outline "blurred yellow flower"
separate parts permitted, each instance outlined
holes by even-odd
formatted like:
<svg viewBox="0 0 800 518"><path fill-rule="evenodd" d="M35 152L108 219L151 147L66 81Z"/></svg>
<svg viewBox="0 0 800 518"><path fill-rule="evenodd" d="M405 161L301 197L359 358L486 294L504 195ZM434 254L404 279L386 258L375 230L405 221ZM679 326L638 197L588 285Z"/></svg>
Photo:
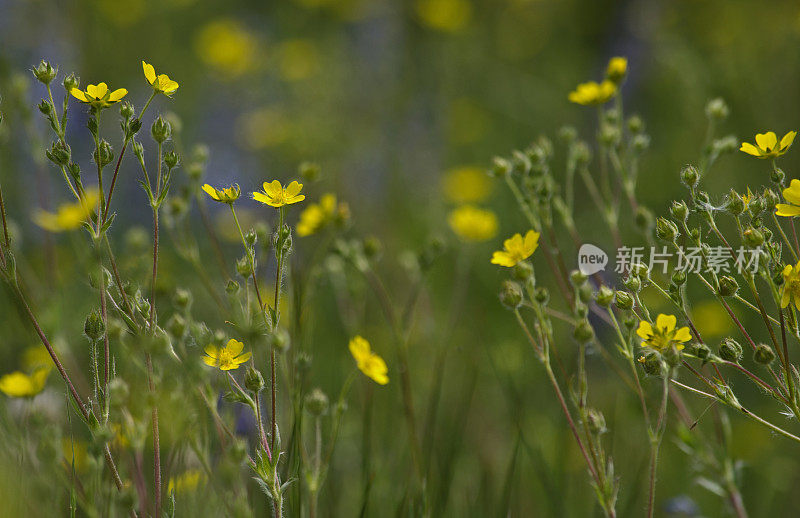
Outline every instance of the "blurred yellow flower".
<svg viewBox="0 0 800 518"><path fill-rule="evenodd" d="M32 371L42 367L51 368L53 365L52 360L46 348L42 345L35 345L30 347L29 347L23 352L22 359L23 368L28 371Z"/></svg>
<svg viewBox="0 0 800 518"><path fill-rule="evenodd" d="M365 375L381 385L385 385L389 382L387 365L381 357L371 351L371 347L368 341L360 336L356 336L349 341L349 349L353 357L356 361L358 369Z"/></svg>
<svg viewBox="0 0 800 518"><path fill-rule="evenodd" d="M157 75L153 66L142 60L143 71L147 81L152 86L155 91L163 93L168 96L170 96L178 89L179 85L176 81L170 79L168 75L164 74Z"/></svg>
<svg viewBox="0 0 800 518"><path fill-rule="evenodd" d="M732 323L727 312L724 309L716 300L709 300L695 304L692 311L693 319L702 335L707 338L712 337L721 337L728 333L732 328Z"/></svg>
<svg viewBox="0 0 800 518"><path fill-rule="evenodd" d="M491 193L493 186L491 179L488 175L485 170L477 167L466 166L449 170L445 175L442 182L443 190L445 195L450 201L458 203L477 202L487 199Z"/></svg>
<svg viewBox="0 0 800 518"><path fill-rule="evenodd" d="M73 230L81 227L90 217L93 210L96 210L99 199L99 191L96 189L86 190L82 200L71 203L62 204L55 213L39 210L34 214L33 219L36 224L45 230L56 233Z"/></svg>
<svg viewBox="0 0 800 518"><path fill-rule="evenodd" d="M311 204L301 212L299 221L296 228L298 236L302 237L314 234L334 220L338 216L346 219L349 215L349 209L347 204L342 203L337 206L336 194L328 193L322 196L319 204Z"/></svg>
<svg viewBox="0 0 800 518"><path fill-rule="evenodd" d="M592 81L579 84L574 91L569 94L568 98L571 102L583 105L594 105L603 104L607 102L617 94L617 85L613 82L609 80L605 80L600 83Z"/></svg>
<svg viewBox="0 0 800 518"><path fill-rule="evenodd" d="M210 345L206 346L204 350L206 355L202 358L206 365L225 371L238 369L239 365L249 360L253 353L249 352L242 354L244 347L243 343L234 339L230 339L224 347L220 348Z"/></svg>
<svg viewBox="0 0 800 518"><path fill-rule="evenodd" d="M292 120L278 107L262 107L238 116L236 123L237 138L248 148L257 150L285 143L292 135Z"/></svg>
<svg viewBox="0 0 800 518"><path fill-rule="evenodd" d="M106 83L102 82L97 85L88 84L85 91L74 87L70 91L71 95L80 101L98 109L106 107L121 100L129 92L123 88L112 91L110 91Z"/></svg>
<svg viewBox="0 0 800 518"><path fill-rule="evenodd" d="M677 318L673 315L658 314L655 326L648 322L641 320L636 334L643 339L642 346L661 351L665 351L673 345L679 350L684 348L683 342L690 341L692 337L688 327L683 327L676 329Z"/></svg>
<svg viewBox="0 0 800 518"><path fill-rule="evenodd" d="M756 134L755 139L756 145L746 142L741 143L740 150L746 153L761 159L775 158L786 153L792 144L797 132L791 131L785 134L779 143L776 134L771 131L769 132Z"/></svg>
<svg viewBox="0 0 800 518"><path fill-rule="evenodd" d="M800 310L800 261L794 267L790 265L786 265L782 272L784 283L781 289L781 308L786 308L792 301L798 310Z"/></svg>
<svg viewBox="0 0 800 518"><path fill-rule="evenodd" d="M515 234L510 238L504 241L504 250L500 251L495 251L491 259L491 263L506 267L512 267L531 256L537 248L540 234L530 229L524 237L519 233Z"/></svg>
<svg viewBox="0 0 800 518"><path fill-rule="evenodd" d="M309 78L317 72L319 67L319 53L313 41L309 39L292 39L284 42L280 45L278 52L278 70L282 78L288 81L297 81Z"/></svg>
<svg viewBox="0 0 800 518"><path fill-rule="evenodd" d="M300 202L304 200L305 196L300 193L302 189L303 185L296 181L292 181L288 186L283 187L277 179L270 182L264 182L263 187L264 192L252 192L253 199L260 202L276 208Z"/></svg>
<svg viewBox="0 0 800 518"><path fill-rule="evenodd" d="M464 241L471 242L477 242L489 240L496 236L498 228L498 221L495 213L489 210L485 210L471 205L464 205L450 212L448 219L448 223L455 234Z"/></svg>
<svg viewBox="0 0 800 518"><path fill-rule="evenodd" d="M606 78L616 84L620 84L627 74L627 70L628 62L626 57L612 57L609 61L606 71Z"/></svg>
<svg viewBox="0 0 800 518"><path fill-rule="evenodd" d="M204 184L201 189L208 194L215 201L223 203L231 204L237 200L240 196L241 190L237 183L227 187L218 189L208 184Z"/></svg>
<svg viewBox="0 0 800 518"><path fill-rule="evenodd" d="M176 477L170 477L168 484L168 493L172 493L179 494L189 492L196 490L201 483L205 481L205 474L200 470L195 469L191 470L188 470Z"/></svg>
<svg viewBox="0 0 800 518"><path fill-rule="evenodd" d="M50 371L49 367L40 367L29 375L19 371L16 371L5 375L0 378L0 391L10 397L20 398L25 397L32 397L37 395L43 390Z"/></svg>
<svg viewBox="0 0 800 518"><path fill-rule="evenodd" d="M236 20L228 19L220 19L209 23L199 32L195 40L195 49L200 58L206 63L224 73L220 79L232 79L248 70L253 63L256 50L256 41L253 35Z"/></svg>
<svg viewBox="0 0 800 518"><path fill-rule="evenodd" d="M430 28L446 32L457 32L464 29L469 22L472 14L472 6L468 0L417 0L415 6L416 13L422 23Z"/></svg>
<svg viewBox="0 0 800 518"><path fill-rule="evenodd" d="M784 189L782 192L784 199L789 202L788 204L776 203L776 216L792 217L800 215L800 180L792 179L789 187Z"/></svg>

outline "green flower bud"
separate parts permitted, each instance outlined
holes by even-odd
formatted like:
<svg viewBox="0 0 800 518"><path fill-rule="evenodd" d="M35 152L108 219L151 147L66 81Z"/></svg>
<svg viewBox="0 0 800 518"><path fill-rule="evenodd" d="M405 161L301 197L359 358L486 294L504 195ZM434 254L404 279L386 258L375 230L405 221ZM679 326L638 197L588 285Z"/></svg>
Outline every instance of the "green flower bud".
<svg viewBox="0 0 800 518"><path fill-rule="evenodd" d="M227 294L232 296L237 294L240 288L240 287L239 283L233 280L229 280L226 285L226 292Z"/></svg>
<svg viewBox="0 0 800 518"><path fill-rule="evenodd" d="M754 352L754 360L758 363L763 365L767 365L774 361L775 357L775 353L769 345L761 343L763 344L758 344Z"/></svg>
<svg viewBox="0 0 800 518"><path fill-rule="evenodd" d="M587 413L587 417L588 425L590 432L594 434L601 434L607 432L606 424L604 416L602 412L593 408L589 408Z"/></svg>
<svg viewBox="0 0 800 518"><path fill-rule="evenodd" d="M647 351L644 355L640 356L637 361L642 365L643 369L648 375L655 376L661 376L663 369L663 363L659 354L654 351Z"/></svg>
<svg viewBox="0 0 800 518"><path fill-rule="evenodd" d="M503 282L501 291L499 297L502 304L509 309L514 310L518 308L521 304L523 299L523 293L519 284L513 281L508 280Z"/></svg>
<svg viewBox="0 0 800 518"><path fill-rule="evenodd" d="M742 214L745 208L744 201L741 196L732 189L728 195L727 205L727 209L731 214L736 216Z"/></svg>
<svg viewBox="0 0 800 518"><path fill-rule="evenodd" d="M542 305L546 305L549 301L550 296L549 291L544 287L537 287L534 292L534 300Z"/></svg>
<svg viewBox="0 0 800 518"><path fill-rule="evenodd" d="M569 143L575 140L578 135L577 131L574 127L570 126L563 126L558 130L558 134L559 138L565 142Z"/></svg>
<svg viewBox="0 0 800 518"><path fill-rule="evenodd" d="M649 280L649 268L645 264L641 263L636 263L631 266L631 275L635 276L643 280Z"/></svg>
<svg viewBox="0 0 800 518"><path fill-rule="evenodd" d="M165 120L162 116L158 116L154 122L151 127L151 134L153 139L158 143L163 143L171 137L172 129L170 123Z"/></svg>
<svg viewBox="0 0 800 518"><path fill-rule="evenodd" d="M627 292L618 290L615 294L615 304L619 309L624 310L630 310L633 305L633 297Z"/></svg>
<svg viewBox="0 0 800 518"><path fill-rule="evenodd" d="M624 316L622 321L625 328L630 330L636 328L639 324L639 319L633 314L628 314Z"/></svg>
<svg viewBox="0 0 800 518"><path fill-rule="evenodd" d="M504 177L511 173L512 169L512 165L507 159L500 157L494 157L492 161L493 163L490 173L491 175L499 178Z"/></svg>
<svg viewBox="0 0 800 518"><path fill-rule="evenodd" d="M764 199L760 197L754 197L754 199L750 202L749 207L750 214L754 217L759 215L766 210L766 205Z"/></svg>
<svg viewBox="0 0 800 518"><path fill-rule="evenodd" d="M176 309L183 311L188 309L191 305L192 301L192 296L191 292L185 289L180 288L176 289L176 290L172 301Z"/></svg>
<svg viewBox="0 0 800 518"><path fill-rule="evenodd" d="M705 360L709 358L711 354L711 351L709 347L702 343L695 343L690 346L692 353L696 355L699 359Z"/></svg>
<svg viewBox="0 0 800 518"><path fill-rule="evenodd" d="M306 372L310 369L312 362L312 358L309 354L304 352L301 352L296 355L295 359L295 363L297 370L301 373Z"/></svg>
<svg viewBox="0 0 800 518"><path fill-rule="evenodd" d="M718 294L723 297L729 297L733 296L737 293L739 286L736 280L730 276L727 275L720 277L719 282Z"/></svg>
<svg viewBox="0 0 800 518"><path fill-rule="evenodd" d="M327 395L319 388L314 388L305 398L305 408L309 413L311 415L316 417L324 415L328 412L329 406L329 400Z"/></svg>
<svg viewBox="0 0 800 518"><path fill-rule="evenodd" d="M86 317L84 325L84 334L93 342L97 342L104 336L106 329L105 324L102 317L98 311L94 311Z"/></svg>
<svg viewBox="0 0 800 518"><path fill-rule="evenodd" d="M768 207L775 207L776 204L780 203L780 199L777 193L770 189L765 189L763 195L765 203Z"/></svg>
<svg viewBox="0 0 800 518"><path fill-rule="evenodd" d="M776 168L770 172L770 178L772 182L779 185L783 185L785 178L785 173L780 168Z"/></svg>
<svg viewBox="0 0 800 518"><path fill-rule="evenodd" d="M46 85L49 85L56 76L58 72L57 68L53 68L47 61L42 60L38 66L32 69L33 75L41 82Z"/></svg>
<svg viewBox="0 0 800 518"><path fill-rule="evenodd" d="M750 227L743 232L743 239L746 245L752 248L755 248L762 245L764 242L764 237L763 233L756 229Z"/></svg>
<svg viewBox="0 0 800 518"><path fill-rule="evenodd" d="M644 130L644 123L640 116L636 115L630 116L627 122L628 128L630 132L635 134L640 132Z"/></svg>
<svg viewBox="0 0 800 518"><path fill-rule="evenodd" d="M671 221L662 217L656 221L656 236L660 239L666 242L671 243L678 237L679 233L677 226Z"/></svg>
<svg viewBox="0 0 800 518"><path fill-rule="evenodd" d="M290 343L290 337L288 331L282 327L278 327L270 336L270 345L275 348L279 352L284 352L289 349Z"/></svg>
<svg viewBox="0 0 800 518"><path fill-rule="evenodd" d="M80 83L80 78L75 76L74 73L71 73L65 77L62 84L65 90L69 92L74 88L78 88Z"/></svg>
<svg viewBox="0 0 800 518"><path fill-rule="evenodd" d="M173 151L170 151L164 154L164 162L166 166L170 169L174 168L178 165L179 161L179 157L177 153Z"/></svg>
<svg viewBox="0 0 800 518"><path fill-rule="evenodd" d="M366 257L371 260L374 260L380 257L382 250L382 246L381 242L377 237L373 236L369 236L364 239L363 244L363 250Z"/></svg>
<svg viewBox="0 0 800 518"><path fill-rule="evenodd" d="M688 217L689 211L687 204L682 200L675 200L672 204L670 210L671 215L676 221L685 222Z"/></svg>
<svg viewBox="0 0 800 518"><path fill-rule="evenodd" d="M124 101L120 106L120 114L123 119L129 119L133 116L135 111L133 106L129 101Z"/></svg>
<svg viewBox="0 0 800 518"><path fill-rule="evenodd" d="M241 277L245 279L249 278L252 274L252 270L248 256L242 256L236 263L236 268L237 272Z"/></svg>
<svg viewBox="0 0 800 518"><path fill-rule="evenodd" d="M250 366L246 370L244 383L246 388L252 392L258 394L265 386L265 382L263 377L259 370L256 369Z"/></svg>
<svg viewBox="0 0 800 518"><path fill-rule="evenodd" d="M650 137L647 135L641 134L639 135L635 135L632 140L632 146L634 150L640 153L644 151L649 148L650 144Z"/></svg>
<svg viewBox="0 0 800 518"><path fill-rule="evenodd" d="M606 308L609 307L614 299L614 291L605 285L601 285L596 295L596 300L599 306Z"/></svg>
<svg viewBox="0 0 800 518"><path fill-rule="evenodd" d="M733 339L727 336L720 344L719 349L719 356L724 360L738 363L743 355L743 350L741 345Z"/></svg>
<svg viewBox="0 0 800 518"><path fill-rule="evenodd" d="M575 306L574 313L579 319L583 319L587 317L588 313L588 306L582 302L578 302Z"/></svg>
<svg viewBox="0 0 800 518"><path fill-rule="evenodd" d="M680 176L682 181L685 185L691 189L695 188L698 185L700 177L699 173L695 167L689 165L684 168L681 172Z"/></svg>
<svg viewBox="0 0 800 518"><path fill-rule="evenodd" d="M676 270L678 271L673 272L671 279L673 283L677 286L681 286L686 283L687 277L686 272L681 270Z"/></svg>
<svg viewBox="0 0 800 518"><path fill-rule="evenodd" d="M313 182L318 180L321 176L321 168L319 164L311 162L302 162L299 166L299 175L305 180L309 182Z"/></svg>
<svg viewBox="0 0 800 518"><path fill-rule="evenodd" d="M593 328L587 320L581 320L577 325L574 330L573 335L576 340L582 343L586 343L590 341L594 338L595 334Z"/></svg>
<svg viewBox="0 0 800 518"><path fill-rule="evenodd" d="M94 157L95 163L98 163L103 167L107 165L113 161L114 157L113 149L110 143L102 139L99 144L99 148L95 150Z"/></svg>
<svg viewBox="0 0 800 518"><path fill-rule="evenodd" d="M52 110L50 103L44 100L41 100L39 104L37 106L39 110L43 115L48 116L51 114Z"/></svg>
<svg viewBox="0 0 800 518"><path fill-rule="evenodd" d="M586 283L588 276L579 270L572 270L570 273L570 280L574 287L579 287Z"/></svg>
<svg viewBox="0 0 800 518"><path fill-rule="evenodd" d="M641 290L642 284L641 280L639 277L631 275L624 282L625 286L632 291L637 293Z"/></svg>
<svg viewBox="0 0 800 518"><path fill-rule="evenodd" d="M577 291L578 297L580 301L584 302L588 302L592 300L594 295L591 285L587 283L580 286Z"/></svg>
<svg viewBox="0 0 800 518"><path fill-rule="evenodd" d="M62 166L66 166L71 161L71 151L68 145L59 140L53 142L52 146L46 152L47 158L57 165Z"/></svg>

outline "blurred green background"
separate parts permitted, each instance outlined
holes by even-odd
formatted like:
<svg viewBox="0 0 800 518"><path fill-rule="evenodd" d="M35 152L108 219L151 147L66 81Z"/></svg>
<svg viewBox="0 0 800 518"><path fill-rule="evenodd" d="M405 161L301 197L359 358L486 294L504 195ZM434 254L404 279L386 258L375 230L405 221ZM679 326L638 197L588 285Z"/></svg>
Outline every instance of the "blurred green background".
<svg viewBox="0 0 800 518"><path fill-rule="evenodd" d="M0 128L0 175L10 216L19 231L18 245L35 271L45 270L44 246L56 240L62 289L50 301L44 320L61 340L79 342L83 318L92 306L83 278L69 279L71 257L83 240L48 237L29 220L36 207L51 209L69 198L57 171L43 156L51 137L35 106L45 92L28 71L43 58L81 77L81 85L106 81L113 88L127 87L130 100L141 106L149 92L140 68L143 59L181 83L173 100L159 99L155 109L176 114L181 122L180 145L186 149L203 142L210 149L206 180L217 185L238 182L249 193L267 179L295 177L298 164L309 160L321 165L325 180L308 188L312 199L331 189L349 203L358 234L379 236L384 246L383 266L399 299L405 294L401 252L420 248L431 235L444 235L452 245L431 276L411 345L415 396L424 409L458 258L467 254L472 265L467 297L447 346L451 351L444 380L442 421L433 442L442 459L435 485L451 478L442 516L490 516L508 499L510 516L586 516L597 513L582 463L540 369L512 319L495 298L502 276L487 260L499 240L465 249L451 237L445 220L449 205L440 188L444 172L462 166L488 167L491 159L569 124L589 140L594 136L596 111L568 103L566 94L579 82L600 78L609 56L628 56L630 73L623 90L626 112L642 115L653 142L641 165L639 199L659 215L683 192L676 172L699 156L706 130L704 106L711 97L724 97L732 112L721 131L749 141L756 132L797 130L800 86L800 7L795 1L751 2L743 0L612 1L474 0L286 0L275 2L164 0L105 0L58 2L0 0L0 108L6 117ZM741 487L751 516L791 516L800 504L797 447L734 415L734 454L745 462ZM612 432L607 439L622 479L620 516L638 516L644 507L647 443L636 400L598 358L590 360L593 405L603 410ZM398 433L399 386L376 392L376 478L370 516L389 516L402 494L392 475L405 472L404 437ZM723 516L727 504L695 483L691 460L675 446L675 426L669 426L659 476L660 513L683 509L690 515ZM358 410L364 390L354 390L334 466L322 497L329 516L354 516L358 509L347 479L358 467ZM318 311L312 382L335 395L351 363L345 349L349 330L336 317ZM704 185L714 195L768 183L767 168L739 153L722 157ZM150 222L133 157L124 161L117 198L133 201L118 206L117 227L147 229ZM34 336L18 321L8 296L0 299L0 359L10 372L19 362L19 351L34 343ZM508 193L498 183L487 204L499 213L502 237L526 228ZM166 242L162 275L163 293L196 281ZM698 303L700 330L713 341L733 330L716 305ZM74 109L68 127L75 156L88 163L90 148L83 110ZM586 235L605 235L583 189L579 191L578 225ZM362 333L391 361L378 313ZM196 313L213 320L216 311L196 290ZM797 177L798 153L790 152L781 163L789 178ZM574 361L572 341L565 337L562 361ZM709 417L697 428L713 436L715 424ZM229 261L240 254L235 241L225 245ZM334 304L330 286L320 295L322 304ZM759 405L761 401L741 380L741 390ZM702 401L691 401L696 415L705 409ZM608 236L595 238L600 246L612 246ZM641 239L624 223L631 240Z"/></svg>

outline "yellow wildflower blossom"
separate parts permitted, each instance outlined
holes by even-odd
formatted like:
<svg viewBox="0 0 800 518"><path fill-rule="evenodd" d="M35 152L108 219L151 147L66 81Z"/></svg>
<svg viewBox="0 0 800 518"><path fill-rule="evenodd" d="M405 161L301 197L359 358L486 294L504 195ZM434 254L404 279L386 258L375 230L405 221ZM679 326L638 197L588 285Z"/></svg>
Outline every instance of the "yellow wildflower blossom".
<svg viewBox="0 0 800 518"><path fill-rule="evenodd" d="M201 29L195 40L195 49L199 57L206 63L222 72L218 79L225 80L231 80L248 70L254 62L256 47L256 39L242 24L235 20L229 19L219 19L211 22Z"/></svg>
<svg viewBox="0 0 800 518"><path fill-rule="evenodd" d="M349 209L346 203L337 205L336 195L332 193L327 193L322 196L319 204L311 204L300 214L300 218L296 228L298 236L303 237L314 234L331 222L338 216L346 219L349 214Z"/></svg>
<svg viewBox="0 0 800 518"><path fill-rule="evenodd" d="M781 289L781 308L786 308L792 301L798 310L800 310L800 261L796 266L786 265L782 272L784 283Z"/></svg>
<svg viewBox="0 0 800 518"><path fill-rule="evenodd" d="M769 132L756 134L755 139L756 145L746 142L741 143L740 150L761 159L775 158L786 153L793 141L797 133L796 131L791 131L785 134L779 142L775 133L771 131Z"/></svg>
<svg viewBox="0 0 800 518"><path fill-rule="evenodd" d="M744 210L748 210L749 206L752 201L754 196L749 187L747 187L747 193L741 196L743 203Z"/></svg>
<svg viewBox="0 0 800 518"><path fill-rule="evenodd" d="M178 89L179 85L176 81L170 79L168 75L162 74L157 75L153 66L143 61L142 62L143 72L148 82L156 92L161 92L168 96L170 96Z"/></svg>
<svg viewBox="0 0 800 518"><path fill-rule="evenodd" d="M445 175L442 182L442 186L445 196L451 201L458 203L465 203L484 201L491 193L493 185L491 179L488 175L485 170L478 167L467 166L450 169Z"/></svg>
<svg viewBox="0 0 800 518"><path fill-rule="evenodd" d="M789 187L784 189L782 192L784 199L789 202L788 204L776 203L776 215L788 217L792 217L800 215L800 180L792 179Z"/></svg>
<svg viewBox="0 0 800 518"><path fill-rule="evenodd" d="M524 237L519 233L515 234L510 238L504 241L504 250L500 251L495 251L491 259L491 263L506 267L512 267L531 256L537 248L540 234L530 229Z"/></svg>
<svg viewBox="0 0 800 518"><path fill-rule="evenodd" d="M32 397L38 395L44 388L50 369L46 367L36 369L31 375L16 371L5 375L0 378L0 391L10 397L14 397L18 398L25 397Z"/></svg>
<svg viewBox="0 0 800 518"><path fill-rule="evenodd" d="M91 216L92 211L96 210L100 195L98 190L92 189L85 192L82 200L71 203L62 204L58 209L56 213L40 210L34 214L33 219L36 224L45 230L56 233L73 230L81 227Z"/></svg>
<svg viewBox="0 0 800 518"><path fill-rule="evenodd" d="M638 336L643 339L642 346L662 352L674 345L678 351L684 348L683 343L691 340L692 336L688 327L683 327L676 329L677 318L673 315L658 314L656 321L655 326L645 320L641 321L637 331Z"/></svg>
<svg viewBox="0 0 800 518"><path fill-rule="evenodd" d="M457 32L465 28L469 22L472 14L472 7L469 1L465 0L417 0L415 7L417 15L423 24L433 29L445 32Z"/></svg>
<svg viewBox="0 0 800 518"><path fill-rule="evenodd" d="M605 80L600 83L592 81L579 84L574 91L569 94L568 98L571 102L583 105L597 105L606 103L616 95L618 91L616 84L609 80Z"/></svg>
<svg viewBox="0 0 800 518"><path fill-rule="evenodd" d="M364 374L380 385L385 385L390 381L387 374L388 369L384 360L378 355L372 352L369 342L361 336L355 336L349 343L349 349L353 357L356 361L358 369Z"/></svg>
<svg viewBox="0 0 800 518"><path fill-rule="evenodd" d="M168 493L172 493L179 494L189 492L196 490L201 483L205 481L205 474L200 470L195 469L191 470L188 470L176 477L170 477L168 484Z"/></svg>
<svg viewBox="0 0 800 518"><path fill-rule="evenodd" d="M104 108L121 100L129 92L123 88L112 91L110 91L106 83L102 82L96 85L91 84L87 86L85 91L75 87L70 90L70 94L82 102L90 105L94 108Z"/></svg>
<svg viewBox="0 0 800 518"><path fill-rule="evenodd" d="M210 345L206 346L204 350L206 355L202 358L206 365L225 371L238 369L239 365L249 360L253 353L249 352L242 354L244 347L243 343L234 339L230 339L224 347L220 348Z"/></svg>
<svg viewBox="0 0 800 518"><path fill-rule="evenodd" d="M308 39L292 39L286 41L281 44L278 52L278 70L282 78L288 81L299 81L313 76L319 70L320 57L317 48L312 40Z"/></svg>
<svg viewBox="0 0 800 518"><path fill-rule="evenodd" d="M616 84L620 84L627 74L627 64L628 66L627 58L623 57L612 57L607 65L606 74L607 79Z"/></svg>
<svg viewBox="0 0 800 518"><path fill-rule="evenodd" d="M277 179L271 182L264 182L263 187L264 192L253 192L252 196L255 200L273 207L278 208L283 206L300 202L304 200L305 196L300 193L302 189L303 185L296 181L292 181L288 186L283 187Z"/></svg>
<svg viewBox="0 0 800 518"><path fill-rule="evenodd" d="M455 234L464 241L471 242L477 242L489 240L496 236L498 228L498 221L495 213L489 210L485 210L471 205L464 205L450 212L448 219L448 223Z"/></svg>
<svg viewBox="0 0 800 518"><path fill-rule="evenodd" d="M208 194L215 201L223 203L231 204L237 200L240 196L241 190L237 183L227 187L218 189L208 184L204 184L201 189Z"/></svg>

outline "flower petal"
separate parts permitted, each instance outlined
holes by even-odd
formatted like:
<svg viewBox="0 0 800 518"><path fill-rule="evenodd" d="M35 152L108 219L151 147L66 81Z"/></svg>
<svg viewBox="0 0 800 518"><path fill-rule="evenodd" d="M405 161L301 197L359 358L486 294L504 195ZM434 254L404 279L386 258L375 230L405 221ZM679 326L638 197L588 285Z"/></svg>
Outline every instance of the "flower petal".
<svg viewBox="0 0 800 518"><path fill-rule="evenodd" d="M156 79L156 74L153 66L149 64L142 60L143 71L145 76L148 83L152 85Z"/></svg>
<svg viewBox="0 0 800 518"><path fill-rule="evenodd" d="M744 141L741 145L740 150L751 155L759 157L762 153L757 147L752 144Z"/></svg>
<svg viewBox="0 0 800 518"><path fill-rule="evenodd" d="M767 151L773 151L777 143L777 137L774 132L770 131L763 134L756 134L755 139L757 144L762 150Z"/></svg>
<svg viewBox="0 0 800 518"><path fill-rule="evenodd" d="M688 327L682 327L677 330L673 338L675 340L681 342L685 342L691 340L692 336L690 331Z"/></svg>
<svg viewBox="0 0 800 518"><path fill-rule="evenodd" d="M217 365L217 359L209 356L203 356L202 358L205 364L212 367L216 367Z"/></svg>
<svg viewBox="0 0 800 518"><path fill-rule="evenodd" d="M659 330L667 331L667 332L671 331L676 327L677 319L674 315L659 314L656 320L656 328Z"/></svg>
<svg viewBox="0 0 800 518"><path fill-rule="evenodd" d="M204 352L209 356L213 358L217 358L219 354L218 350L215 346L211 345L207 345L204 349Z"/></svg>
<svg viewBox="0 0 800 518"><path fill-rule="evenodd" d="M238 356L234 358L233 359L232 361L238 365L246 362L251 358L252 354L253 353L249 351L245 353Z"/></svg>
<svg viewBox="0 0 800 518"><path fill-rule="evenodd" d="M233 356L237 356L242 352L244 348L244 344L239 341L234 339L230 339L226 344L225 349Z"/></svg>
<svg viewBox="0 0 800 518"><path fill-rule="evenodd" d="M648 321L641 320L636 332L638 336L646 340L650 338L654 333L651 325Z"/></svg>
<svg viewBox="0 0 800 518"><path fill-rule="evenodd" d="M82 102L89 102L89 100L86 95L83 91L77 88L72 88L70 91L71 95L73 96Z"/></svg>
<svg viewBox="0 0 800 518"><path fill-rule="evenodd" d="M800 215L800 207L794 205L784 204L777 204L775 214L779 216L792 217Z"/></svg>
<svg viewBox="0 0 800 518"><path fill-rule="evenodd" d="M502 251L495 251L491 259L491 263L506 267L511 267L515 266L517 262L508 252Z"/></svg>
<svg viewBox="0 0 800 518"><path fill-rule="evenodd" d="M781 139L780 146L780 150L784 150L791 146L795 137L797 133L796 131L791 131L784 135L785 136Z"/></svg>
<svg viewBox="0 0 800 518"><path fill-rule="evenodd" d="M116 102L123 98L129 92L125 89L123 87L112 92L109 96L109 101L112 102Z"/></svg>

